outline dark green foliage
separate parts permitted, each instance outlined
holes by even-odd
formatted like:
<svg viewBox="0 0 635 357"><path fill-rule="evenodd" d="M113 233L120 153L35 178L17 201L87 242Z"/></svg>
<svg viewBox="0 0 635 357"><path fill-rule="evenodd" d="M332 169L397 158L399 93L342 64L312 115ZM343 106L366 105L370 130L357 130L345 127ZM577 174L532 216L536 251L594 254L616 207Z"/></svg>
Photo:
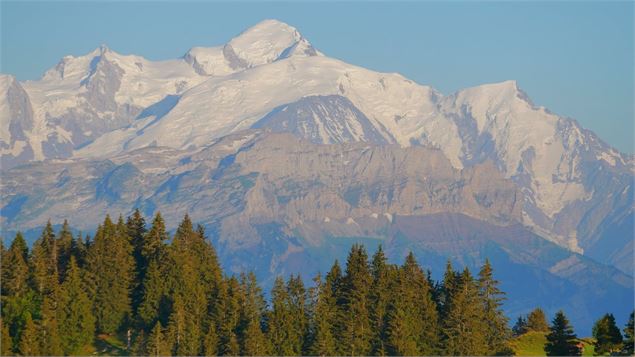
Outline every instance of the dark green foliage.
<svg viewBox="0 0 635 357"><path fill-rule="evenodd" d="M488 350L487 337L487 329L484 319L484 308L482 304L477 284L469 271L466 267L463 272L459 277L453 278L449 296L449 308L445 317L443 330L444 334L445 349L445 353L451 355L482 355L486 354Z"/></svg>
<svg viewBox="0 0 635 357"><path fill-rule="evenodd" d="M269 308L253 273L224 277L214 248L207 239L202 225L195 227L187 214L179 225L171 242L161 215L157 213L148 231L142 214L137 210L125 221L121 216L116 224L107 216L92 240L73 236L67 221L56 236L49 222L29 254L24 238L18 234L7 251L2 245L2 262L13 269L2 269L2 353L61 355L83 353L94 340L133 337L126 352L144 355L436 355L444 354L465 355L510 354L508 343L511 334L501 308L504 297L489 263L485 262L476 280L466 268L460 274L448 263L442 283L433 281L430 273L423 270L411 252L401 266L389 263L381 246L370 261L363 245L353 245L343 271L336 260L324 279L318 274L312 286L306 287L300 275L291 275L286 281L280 277L274 283ZM557 315L551 328L549 354L569 354L577 342L564 316ZM612 338L617 330L611 315L606 315L597 325L598 353L620 349ZM544 312L537 308L526 320L521 316L514 329L516 335L529 329L545 330ZM632 314L622 353L632 353Z"/></svg>
<svg viewBox="0 0 635 357"><path fill-rule="evenodd" d="M13 342L10 335L8 325L4 324L2 319L0 319L0 329L1 333L0 348L0 355L5 356L13 355Z"/></svg>
<svg viewBox="0 0 635 357"><path fill-rule="evenodd" d="M24 328L21 334L18 346L18 353L25 356L31 356L43 354L40 348L40 342L38 339L38 330L30 315L27 315Z"/></svg>
<svg viewBox="0 0 635 357"><path fill-rule="evenodd" d="M549 331L549 328L544 311L540 308L536 308L528 315L527 320L527 327L526 325L527 330L545 332Z"/></svg>
<svg viewBox="0 0 635 357"><path fill-rule="evenodd" d="M616 324L614 316L611 314L606 314L593 325L593 337L596 339L595 344L595 354L602 355L606 353L611 353L620 351L622 347L622 336L619 329Z"/></svg>
<svg viewBox="0 0 635 357"><path fill-rule="evenodd" d="M368 257L364 247L360 245L353 245L347 259L346 274L343 279L342 286L343 310L342 316L343 322L343 327L341 341L344 353L353 356L370 354L372 345L371 345L373 334L371 329L370 310L370 302L369 295L372 278L368 261Z"/></svg>
<svg viewBox="0 0 635 357"><path fill-rule="evenodd" d="M312 310L310 326L310 346L308 350L308 354L321 356L336 355L335 325L337 314L337 308L332 286L330 281L323 282L319 274L314 280L315 286L312 290Z"/></svg>
<svg viewBox="0 0 635 357"><path fill-rule="evenodd" d="M158 356L166 356L171 355L171 352L166 341L163 333L161 324L157 322L145 341L143 345L143 352L139 355Z"/></svg>
<svg viewBox="0 0 635 357"><path fill-rule="evenodd" d="M508 354L510 350L508 343L512 333L508 327L508 319L504 314L502 310L502 304L505 299L505 293L498 288L499 282L493 278L493 271L489 261L486 259L485 263L482 267L479 273L478 283L479 293L483 307L483 317L485 338L487 345L487 355Z"/></svg>
<svg viewBox="0 0 635 357"><path fill-rule="evenodd" d="M84 346L92 341L95 330L95 319L91 310L91 302L87 294L83 289L79 270L74 257L71 257L68 266L65 280L61 287L60 302L60 310L59 329L61 340L62 348L65 354L75 354Z"/></svg>
<svg viewBox="0 0 635 357"><path fill-rule="evenodd" d="M62 228L58 234L57 243L57 252L58 268L60 281L64 281L66 272L70 263L70 259L72 254L73 239L74 240L67 220L65 220L63 224Z"/></svg>
<svg viewBox="0 0 635 357"><path fill-rule="evenodd" d="M239 326L241 346L241 354L249 356L260 356L269 354L269 342L262 330L263 321L266 313L266 303L261 290L257 283L255 275L252 272L246 275L244 273L241 277L241 285L244 296L242 303L241 310L240 326Z"/></svg>
<svg viewBox="0 0 635 357"><path fill-rule="evenodd" d="M1 274L2 278L2 296L24 296L29 289L28 282L29 275L28 258L28 249L25 241L21 233L17 233L8 251L4 252L2 258L2 266L11 267L10 269L3 269Z"/></svg>
<svg viewBox="0 0 635 357"><path fill-rule="evenodd" d="M527 323L526 319L521 315L518 318L512 329L514 336L519 336L528 332Z"/></svg>
<svg viewBox="0 0 635 357"><path fill-rule="evenodd" d="M130 319L132 313L130 297L134 279L134 261L127 228L120 217L119 224L114 224L108 215L102 225L98 227L95 237L89 248L87 260L87 268L90 273L90 277L94 280L95 288L93 300L93 309L96 319L97 332L113 333L124 327L124 323Z"/></svg>
<svg viewBox="0 0 635 357"><path fill-rule="evenodd" d="M135 263L135 268L134 277L131 300L132 310L136 313L143 297L143 287L142 282L144 279L147 263L144 258L142 253L146 231L145 219L137 208L132 215L127 220L126 225L128 229L128 235L132 249L132 253Z"/></svg>
<svg viewBox="0 0 635 357"><path fill-rule="evenodd" d="M626 325L624 329L624 347L622 353L630 356L634 354L634 312L632 312Z"/></svg>
<svg viewBox="0 0 635 357"><path fill-rule="evenodd" d="M387 258L384 253L381 244L372 258L371 266L372 284L369 297L371 306L370 311L370 317L373 334L371 342L372 354L383 355L387 354L387 347L385 343L387 336L387 331L388 309L391 298L391 286L394 281L395 277L394 269L387 263Z"/></svg>
<svg viewBox="0 0 635 357"><path fill-rule="evenodd" d="M558 311L555 316L550 327L550 332L547 336L547 342L545 346L545 350L548 356L577 356L581 355L581 351L578 347L578 341L573 329L563 311Z"/></svg>
<svg viewBox="0 0 635 357"><path fill-rule="evenodd" d="M291 336L296 333L292 329L292 318L290 310L290 300L288 292L285 286L284 279L278 277L275 281L272 290L272 309L269 314L268 321L268 336L272 346L274 355L288 356L299 354L298 347L292 340Z"/></svg>

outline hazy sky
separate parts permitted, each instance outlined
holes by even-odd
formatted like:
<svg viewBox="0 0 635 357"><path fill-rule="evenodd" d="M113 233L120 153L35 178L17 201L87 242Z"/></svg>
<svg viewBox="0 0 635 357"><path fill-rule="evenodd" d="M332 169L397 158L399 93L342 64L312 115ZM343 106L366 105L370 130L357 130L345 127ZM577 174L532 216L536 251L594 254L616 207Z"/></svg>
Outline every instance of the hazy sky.
<svg viewBox="0 0 635 357"><path fill-rule="evenodd" d="M633 95L634 67L633 2L474 2L310 2L294 3L240 2L236 3L202 2L1 2L1 72L13 74L21 80L38 78L65 55L82 55L104 43L117 52L137 54L155 60L179 57L191 47L220 45L246 28L266 18L275 18L293 25L316 47L329 56L378 71L397 72L422 84L431 85L447 95L458 89L484 83L515 79L537 105L542 105L561 115L572 117L622 151L633 152L634 120Z"/></svg>

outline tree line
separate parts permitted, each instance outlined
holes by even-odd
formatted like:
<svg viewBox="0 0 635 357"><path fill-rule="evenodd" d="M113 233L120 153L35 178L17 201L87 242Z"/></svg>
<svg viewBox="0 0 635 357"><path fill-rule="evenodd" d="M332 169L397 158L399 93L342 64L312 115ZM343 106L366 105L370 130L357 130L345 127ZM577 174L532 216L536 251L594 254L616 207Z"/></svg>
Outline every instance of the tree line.
<svg viewBox="0 0 635 357"><path fill-rule="evenodd" d="M275 279L268 303L253 273L225 275L202 226L195 226L186 214L171 238L159 212L148 226L138 209L127 220L120 216L116 223L107 215L93 237L73 236L67 221L56 235L50 221L30 250L19 232L7 250L2 245L2 332L1 355L70 355L84 353L98 335L121 335L129 354L158 356L175 355L489 355L512 354L510 338L528 328L517 325L512 330L501 308L505 296L493 274L492 266L486 261L475 276L468 268L456 271L448 261L442 281L434 281L429 271L424 271L411 252L401 265L389 264L381 247L370 257L362 245L353 245L343 267L336 260L325 276L317 275L307 287L299 275ZM554 355L576 341L567 320L563 327L558 313L552 325ZM632 347L632 314L630 341Z"/></svg>

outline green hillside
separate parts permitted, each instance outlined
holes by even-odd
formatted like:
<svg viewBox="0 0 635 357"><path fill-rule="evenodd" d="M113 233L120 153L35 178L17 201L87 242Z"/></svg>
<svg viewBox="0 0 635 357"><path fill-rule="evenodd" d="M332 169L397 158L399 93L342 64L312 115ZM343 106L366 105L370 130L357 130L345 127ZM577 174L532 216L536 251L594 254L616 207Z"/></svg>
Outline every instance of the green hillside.
<svg viewBox="0 0 635 357"><path fill-rule="evenodd" d="M546 333L534 331L530 331L513 339L510 343L514 351L516 356L545 356L544 346L547 341L546 337ZM593 356L594 350L593 342L591 338L582 338L581 341L584 345L583 356Z"/></svg>

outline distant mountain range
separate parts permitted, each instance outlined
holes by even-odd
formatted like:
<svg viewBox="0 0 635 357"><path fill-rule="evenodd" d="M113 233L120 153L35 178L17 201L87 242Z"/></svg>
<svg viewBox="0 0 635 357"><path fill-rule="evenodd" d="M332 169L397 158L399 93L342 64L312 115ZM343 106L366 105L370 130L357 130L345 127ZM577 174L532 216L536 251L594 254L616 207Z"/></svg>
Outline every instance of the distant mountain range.
<svg viewBox="0 0 635 357"><path fill-rule="evenodd" d="M225 264L234 270L255 269L264 280L280 273L324 271L334 257L343 258L349 245L360 240L372 246L383 243L392 259L400 259L409 249L416 250L423 264L440 272L446 259L477 267L487 255L493 259L510 294L509 311L519 314L541 304L550 311L562 307L576 314L572 320L587 324L607 309L624 315L633 308L633 156L618 152L572 119L561 117L533 104L514 80L468 88L447 96L394 73L377 73L323 55L291 25L267 19L220 47L191 49L180 59L155 62L133 55L121 55L103 45L85 56L64 58L38 81L20 82L10 75L0 75L0 154L2 170L0 221L4 234L41 227L49 218L55 223L69 217L84 231L92 231L105 212L128 214L137 206L149 215L159 209L173 228L185 212L206 226Z"/></svg>

